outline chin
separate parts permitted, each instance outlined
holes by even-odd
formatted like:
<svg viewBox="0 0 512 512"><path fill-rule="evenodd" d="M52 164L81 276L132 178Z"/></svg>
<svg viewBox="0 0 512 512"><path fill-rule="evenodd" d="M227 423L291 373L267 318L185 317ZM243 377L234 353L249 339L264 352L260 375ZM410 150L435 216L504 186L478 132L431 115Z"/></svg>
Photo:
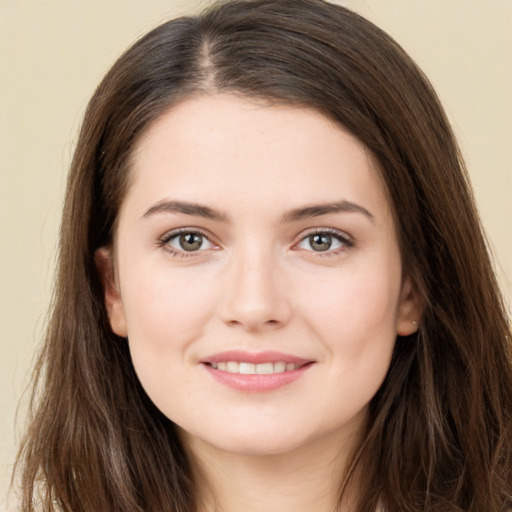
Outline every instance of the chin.
<svg viewBox="0 0 512 512"><path fill-rule="evenodd" d="M297 432L293 433L285 429L280 425L275 425L271 427L249 428L228 429L224 424L222 428L212 430L211 425L207 433L200 430L191 432L180 427L180 438L185 445L194 451L200 447L216 452L220 451L234 455L249 456L272 456L292 452L312 441L309 437Z"/></svg>
<svg viewBox="0 0 512 512"><path fill-rule="evenodd" d="M216 443L215 449L234 455L259 457L274 456L288 454L294 452L306 443L302 440L296 440L295 442L289 439L267 438L263 439L261 437L257 439L231 439L226 443Z"/></svg>

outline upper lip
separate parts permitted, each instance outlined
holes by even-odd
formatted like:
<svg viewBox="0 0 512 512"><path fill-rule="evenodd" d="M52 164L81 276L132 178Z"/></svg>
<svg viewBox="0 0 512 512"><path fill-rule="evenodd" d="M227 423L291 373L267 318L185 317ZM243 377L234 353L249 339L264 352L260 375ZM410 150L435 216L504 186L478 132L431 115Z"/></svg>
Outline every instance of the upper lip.
<svg viewBox="0 0 512 512"><path fill-rule="evenodd" d="M215 363L232 361L237 362L244 362L256 364L266 363L270 362L274 363L278 362L291 363L299 365L303 365L314 361L310 359L306 359L289 354L272 351L266 351L254 353L240 350L233 350L231 351L226 351L214 354L210 356L206 357L201 360L202 363Z"/></svg>

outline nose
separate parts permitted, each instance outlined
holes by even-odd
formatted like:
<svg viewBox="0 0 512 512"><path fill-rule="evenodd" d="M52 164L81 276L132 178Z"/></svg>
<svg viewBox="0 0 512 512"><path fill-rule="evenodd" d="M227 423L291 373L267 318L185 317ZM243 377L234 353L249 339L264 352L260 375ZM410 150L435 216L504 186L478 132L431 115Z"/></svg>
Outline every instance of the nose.
<svg viewBox="0 0 512 512"><path fill-rule="evenodd" d="M292 310L284 277L274 257L269 252L265 254L261 251L246 251L252 254L234 255L224 283L225 293L220 309L221 320L229 326L240 327L253 332L271 330L281 328L290 321Z"/></svg>

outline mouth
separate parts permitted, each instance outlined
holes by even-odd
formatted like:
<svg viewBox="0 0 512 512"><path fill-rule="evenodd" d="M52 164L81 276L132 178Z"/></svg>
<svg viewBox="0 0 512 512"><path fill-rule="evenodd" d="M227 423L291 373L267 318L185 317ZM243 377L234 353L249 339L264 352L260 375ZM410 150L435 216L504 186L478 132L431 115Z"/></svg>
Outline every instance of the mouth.
<svg viewBox="0 0 512 512"><path fill-rule="evenodd" d="M308 369L315 365L315 361L277 352L271 352L251 353L243 351L232 351L216 354L204 359L201 363L211 376L220 383L236 390L250 392L262 392L275 390L296 381L306 374Z"/></svg>
<svg viewBox="0 0 512 512"><path fill-rule="evenodd" d="M303 366L311 363L300 364L292 363L288 363L284 361L258 363L231 361L222 361L224 362L211 363L207 363L212 369L234 374L249 375L269 375L282 373L297 370Z"/></svg>

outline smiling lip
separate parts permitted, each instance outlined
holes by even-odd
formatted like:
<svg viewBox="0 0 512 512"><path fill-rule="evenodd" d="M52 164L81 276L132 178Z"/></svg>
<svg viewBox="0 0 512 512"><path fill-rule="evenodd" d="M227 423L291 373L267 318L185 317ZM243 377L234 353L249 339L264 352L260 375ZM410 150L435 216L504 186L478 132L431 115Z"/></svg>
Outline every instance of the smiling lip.
<svg viewBox="0 0 512 512"><path fill-rule="evenodd" d="M314 361L278 352L269 352L251 353L243 351L229 351L216 354L201 360L202 365L218 382L235 389L248 392L262 392L275 390L300 378L313 365Z"/></svg>

